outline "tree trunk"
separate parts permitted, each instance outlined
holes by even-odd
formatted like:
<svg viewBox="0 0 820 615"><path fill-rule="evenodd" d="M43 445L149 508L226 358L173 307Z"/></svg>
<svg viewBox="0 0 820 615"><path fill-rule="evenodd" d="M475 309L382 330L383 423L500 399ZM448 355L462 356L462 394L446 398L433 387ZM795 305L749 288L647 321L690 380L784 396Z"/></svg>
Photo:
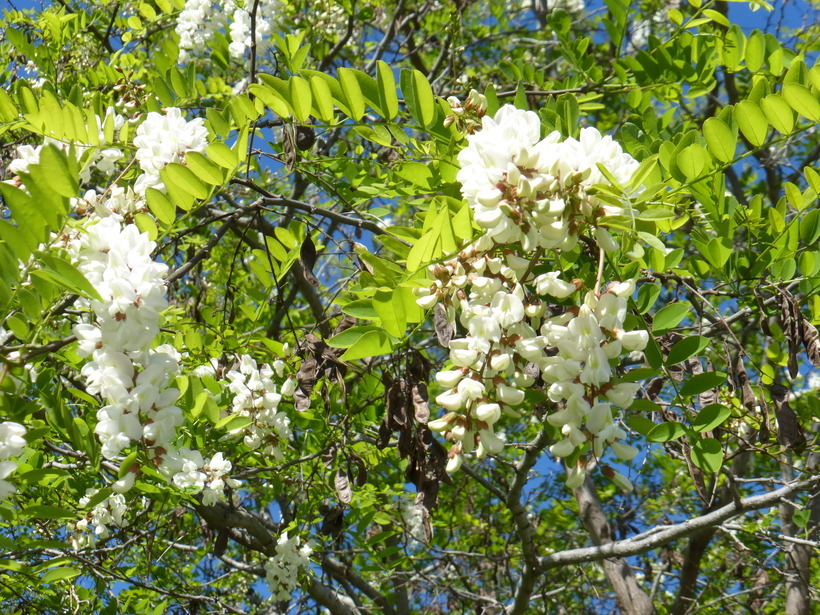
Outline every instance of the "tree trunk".
<svg viewBox="0 0 820 615"><path fill-rule="evenodd" d="M810 575L811 561L815 549L809 545L799 544L786 541L784 545L786 560L785 564L786 576L786 604L785 615L810 615L812 605ZM820 532L820 493L812 493L808 503L810 514L808 525L808 540L816 540ZM790 503L783 502L780 507L782 532L785 536L794 537L801 533L793 520L795 509ZM807 460L806 469L811 470L820 465L820 453L811 453ZM782 464L782 475L784 480L792 480L794 472L791 466L787 464Z"/></svg>
<svg viewBox="0 0 820 615"><path fill-rule="evenodd" d="M632 615L654 615L655 610L647 593L642 590L634 576L626 560L622 558L611 558L603 561L604 571L616 594L618 602L625 614ZM591 479L587 476L583 484L573 491L579 506L582 522L592 538L593 543L597 546L612 542L612 532Z"/></svg>

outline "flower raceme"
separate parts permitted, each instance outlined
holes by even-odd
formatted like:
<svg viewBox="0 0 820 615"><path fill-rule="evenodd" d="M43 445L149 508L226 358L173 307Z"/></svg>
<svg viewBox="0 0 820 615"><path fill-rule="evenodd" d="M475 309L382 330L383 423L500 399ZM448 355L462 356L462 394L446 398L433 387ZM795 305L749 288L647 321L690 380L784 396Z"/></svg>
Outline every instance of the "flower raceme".
<svg viewBox="0 0 820 615"><path fill-rule="evenodd" d="M627 434L616 424L617 408L630 406L639 385L620 382L611 367L622 354L643 349L648 341L648 332L624 330L628 299L635 290L634 280L610 283L604 290L584 292L581 280L565 280L561 271L543 271L543 251L566 252L575 246L581 234L588 232L604 252L620 249L616 240L596 222L603 216L621 213L625 210L596 200L588 188L608 181L597 165L603 165L619 183L626 184L639 164L611 139L592 128L583 128L579 139L561 139L557 131L542 139L538 115L506 105L493 117L483 116L480 130L467 136L468 146L459 154L461 190L484 234L449 261L429 267L431 286L417 291L419 305L427 309L441 303L451 321L458 320L466 334L449 342L451 368L437 373L436 380L445 390L435 399L448 413L428 425L452 443L448 471L458 470L464 454L475 453L478 458L500 452L505 444L494 428L503 415L520 416L526 390L540 377L556 410L545 418L561 435L550 451L563 459L582 449L598 460L609 446L620 459L632 458L638 450L620 442ZM584 479L584 463L570 469L568 484L574 486ZM582 298L580 305L563 307L572 296Z"/></svg>
<svg viewBox="0 0 820 615"><path fill-rule="evenodd" d="M90 359L81 370L90 394L99 394L105 404L98 410L95 431L102 445L101 452L108 460L117 460L125 450L137 443L170 484L193 493L201 493L203 503L212 504L222 497L225 486L238 486L238 482L227 477L233 465L219 451L207 461L199 451L176 445L177 429L183 422L182 410L175 405L180 393L171 383L180 369L180 354L170 345L153 346L159 334L160 313L168 307L165 282L168 267L152 257L157 245L126 216L141 207L139 199L148 187L164 190L159 172L171 162L181 162L188 151L203 151L207 145L207 132L201 119L186 120L179 109L168 108L164 114L149 113L135 133L136 158L143 172L132 186L113 186L106 190L107 200L91 192L78 202L94 206L81 208L88 220L66 247L78 268L97 291L100 299L79 299L78 306L87 310L86 321L75 326L79 355ZM124 493L134 485L138 467L134 467L111 485L115 492ZM99 504L95 510L119 505L111 497Z"/></svg>

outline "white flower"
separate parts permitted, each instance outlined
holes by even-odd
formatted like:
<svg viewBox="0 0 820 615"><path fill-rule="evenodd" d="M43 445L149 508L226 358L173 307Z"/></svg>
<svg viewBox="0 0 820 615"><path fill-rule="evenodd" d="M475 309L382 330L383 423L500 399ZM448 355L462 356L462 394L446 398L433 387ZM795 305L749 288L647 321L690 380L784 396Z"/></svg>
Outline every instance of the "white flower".
<svg viewBox="0 0 820 615"><path fill-rule="evenodd" d="M5 460L11 457L15 457L21 454L27 443L24 437L27 429L22 425L18 423L10 421L6 421L0 424L0 460Z"/></svg>
<svg viewBox="0 0 820 615"><path fill-rule="evenodd" d="M540 295L549 295L558 299L564 299L578 290L574 284L557 279L561 272L555 271L537 276L534 281L536 286L536 292Z"/></svg>
<svg viewBox="0 0 820 615"><path fill-rule="evenodd" d="M647 331L641 330L637 330L635 331L618 331L616 334L624 349L630 351L643 350L646 346L649 340L649 335Z"/></svg>

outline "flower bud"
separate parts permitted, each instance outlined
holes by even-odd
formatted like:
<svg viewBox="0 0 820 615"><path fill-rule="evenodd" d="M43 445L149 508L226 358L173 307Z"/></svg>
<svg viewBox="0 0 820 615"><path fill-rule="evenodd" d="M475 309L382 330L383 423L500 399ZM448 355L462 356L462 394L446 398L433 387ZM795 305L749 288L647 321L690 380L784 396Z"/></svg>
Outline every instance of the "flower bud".
<svg viewBox="0 0 820 615"><path fill-rule="evenodd" d="M457 416L455 413L447 413L445 416L428 422L427 425L432 432L441 433L448 430L453 424Z"/></svg>
<svg viewBox="0 0 820 615"><path fill-rule="evenodd" d="M451 456L446 466L446 473L453 473L457 472L460 468L462 464L463 460L463 455L459 454Z"/></svg>
<svg viewBox="0 0 820 615"><path fill-rule="evenodd" d="M617 334L617 338L621 343L625 350L630 351L643 350L647 345L649 338L648 332L643 330L638 330L634 331L619 331Z"/></svg>
<svg viewBox="0 0 820 615"><path fill-rule="evenodd" d="M481 445L488 454L497 454L503 451L504 445L504 441L496 435L490 430L485 430L481 429L479 433L481 440Z"/></svg>
<svg viewBox="0 0 820 615"><path fill-rule="evenodd" d="M627 444L617 441L610 443L613 451L619 459L626 461L633 459L639 452L637 448Z"/></svg>
<svg viewBox="0 0 820 615"><path fill-rule="evenodd" d="M438 302L438 296L435 294L431 294L426 296L416 299L416 303L423 309L430 309L434 307Z"/></svg>
<svg viewBox="0 0 820 615"><path fill-rule="evenodd" d="M551 445L549 449L551 453L557 457L566 457L572 454L575 449L575 445L568 439L564 439L552 445Z"/></svg>
<svg viewBox="0 0 820 615"><path fill-rule="evenodd" d="M460 370L447 370L436 373L435 379L442 386L448 388L454 388L464 377L464 373Z"/></svg>
<svg viewBox="0 0 820 615"><path fill-rule="evenodd" d="M580 487L583 483L585 479L586 475L585 469L581 466L577 466L569 471L567 479L566 484L568 488L573 489Z"/></svg>
<svg viewBox="0 0 820 615"><path fill-rule="evenodd" d="M483 404L478 404L475 410L475 415L478 420L483 421L489 424L492 424L498 421L501 415L501 409L498 403L481 403Z"/></svg>
<svg viewBox="0 0 820 615"><path fill-rule="evenodd" d="M524 391L516 389L504 384L500 384L496 386L498 399L506 404L513 406L519 405L524 401L525 395Z"/></svg>

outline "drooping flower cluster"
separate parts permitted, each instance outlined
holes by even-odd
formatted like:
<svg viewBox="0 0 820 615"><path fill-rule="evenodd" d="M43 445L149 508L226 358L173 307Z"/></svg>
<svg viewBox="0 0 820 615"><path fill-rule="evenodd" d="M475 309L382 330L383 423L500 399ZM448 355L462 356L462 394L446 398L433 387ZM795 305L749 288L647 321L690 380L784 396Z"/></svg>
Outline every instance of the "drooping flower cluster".
<svg viewBox="0 0 820 615"><path fill-rule="evenodd" d="M625 351L643 350L649 336L644 331L624 332L627 299L635 289L634 282L613 283L602 293L590 291L579 308L556 305L582 290L581 280L564 280L560 271L545 271L540 255L546 250L566 251L575 246L582 231L593 235L602 251L618 250L618 243L604 228L595 226L600 216L622 213L622 209L599 202L586 191L593 185L607 182L599 163L621 184L627 184L638 163L613 141L590 128L582 129L580 140L560 138L558 132L541 139L538 115L505 106L492 118L482 117L482 130L467 137L469 146L460 153L462 193L473 210L475 222L486 232L452 259L429 268L432 285L419 291L418 304L427 309L440 303L452 323L457 317L467 335L449 341L451 369L437 373L436 379L446 390L435 399L449 412L428 425L452 442L448 471L457 470L465 453L475 452L477 457L500 452L505 445L494 429L502 414L516 416L528 389L540 376L548 387L548 396L559 408L546 419L561 430L562 439L552 447L555 454L565 458L590 440L593 456L601 457L605 445L612 445L619 458L630 458L636 451L618 442L626 433L615 425L610 403L625 407L631 403L637 385L617 382L610 364ZM580 469L570 476L571 483L584 477Z"/></svg>
<svg viewBox="0 0 820 615"><path fill-rule="evenodd" d="M178 17L175 31L179 37L179 62L184 63L190 59L190 55L201 53L207 49L209 41L215 33L228 27L228 17L235 6L233 2L229 0L220 6L215 6L214 0L186 0L184 7Z"/></svg>
<svg viewBox="0 0 820 615"><path fill-rule="evenodd" d="M208 133L200 117L187 122L179 108L169 108L164 115L156 112L149 113L146 119L137 129L133 144L137 147L136 158L144 174L135 181L134 192L144 194L146 189L150 187L164 191L165 187L160 177L160 172L171 162L184 162L184 154L189 151L203 152L207 145Z"/></svg>
<svg viewBox="0 0 820 615"><path fill-rule="evenodd" d="M272 593L272 599L276 601L289 600L297 587L299 568L309 564L309 559L312 553L312 548L307 544L301 545L298 537L289 538L287 532L283 532L278 540L276 548L276 555L268 559L264 566L266 573L266 580Z"/></svg>
<svg viewBox="0 0 820 615"><path fill-rule="evenodd" d="M179 45L180 49L179 62L186 63L191 57L207 50L209 42L217 32L226 31L230 37L229 52L233 58L243 58L252 44L252 30L255 30L256 50L257 54L265 53L270 44L269 39L277 18L283 7L280 0L262 0L258 4L254 29L252 27L251 2L238 2L234 0L215 1L211 0L186 0L185 5L177 20L176 32L180 38Z"/></svg>
<svg viewBox="0 0 820 615"><path fill-rule="evenodd" d="M174 404L180 392L167 386L178 370L177 353L170 347L152 349L151 344L159 332L159 314L167 305L164 282L167 266L151 259L155 244L134 225L122 225L113 217L107 217L90 226L68 247L80 270L96 289L102 300L91 300L88 304L94 315L94 322L75 326L74 332L80 342L78 354L92 358L82 369L89 393L101 395L107 404L99 410L96 431L102 443L102 453L107 458L114 458L134 441L144 440L151 445L165 444L173 438L176 428L182 421L182 411Z"/></svg>
<svg viewBox="0 0 820 615"><path fill-rule="evenodd" d="M110 536L109 526L121 527L124 523L124 518L128 508L125 498L122 494L113 494L95 505L85 516L75 523L73 529L75 533L72 540L75 550L87 546L93 546L97 539L104 539ZM94 496L98 493L97 489L92 488L87 490L85 495L78 503L81 508L86 508ZM94 532L90 535L86 534L90 526Z"/></svg>
<svg viewBox="0 0 820 615"><path fill-rule="evenodd" d="M10 421L5 421L0 424L0 502L16 491L16 487L6 480L16 470L18 466L17 462L10 460L11 457L16 457L21 454L26 445L26 441L24 437L27 430L23 425Z"/></svg>
<svg viewBox="0 0 820 615"><path fill-rule="evenodd" d="M277 392L277 386L273 379L275 374L280 380L284 377L284 362L280 360L274 361L273 368L263 364L261 369L250 355L242 355L239 360L239 368L231 370L225 375L230 382L228 388L234 395L230 412L235 415L253 418L252 422L239 430L244 436L244 442L249 448L256 449L262 447L263 454L278 459L282 458L281 444L288 441L291 436L290 421L285 413L278 410L282 397L291 397L295 391L296 381L291 378L287 379Z"/></svg>
<svg viewBox="0 0 820 615"><path fill-rule="evenodd" d="M238 487L241 483L237 480L229 478L228 474L232 468L232 463L224 458L221 452L214 455L207 463L200 452L182 446L179 450L169 449L162 455L162 463L158 469L179 488L185 490L189 489L195 493L202 493L202 502L206 505L213 504L223 497L225 486Z"/></svg>
<svg viewBox="0 0 820 615"><path fill-rule="evenodd" d="M542 378L549 387L546 392L550 400L562 408L546 418L548 422L561 429L562 439L549 448L557 457L568 457L578 447L591 440L593 453L598 458L602 457L605 445L611 446L617 457L623 460L633 459L638 450L618 441L626 437L626 432L614 423L612 404L625 409L630 406L639 387L637 383L619 382L610 365L610 359L616 359L625 351L630 352L644 349L648 341L647 331L627 331L623 329L627 308L627 299L636 288L632 280L621 283L612 283L600 297L589 291L580 307L550 319L542 325L541 330L548 346L557 349L557 354L541 361L539 365ZM570 472L567 485L575 487L583 482L585 469L578 463ZM630 486L625 478L619 475L615 479L625 487Z"/></svg>
<svg viewBox="0 0 820 615"><path fill-rule="evenodd" d="M148 458L169 481L179 488L202 494L203 503L210 504L221 498L226 485L237 486L238 482L227 477L233 465L218 452L207 462L199 451L173 445L184 414L175 404L180 391L170 385L179 370L180 355L171 345L152 347L159 333L160 314L168 305L164 278L169 268L152 257L156 244L125 217L141 207L140 193L150 186L163 188L158 172L170 162L182 161L186 151L203 151L207 145L207 132L201 120L185 121L179 109L168 109L165 115L151 113L138 129L134 144L138 147L137 158L144 173L137 180L138 189L113 185L100 196L92 190L77 201L90 220L68 245L68 250L78 268L99 294L99 299L79 300L77 304L90 310L88 321L75 326L74 332L79 342L78 355L91 358L81 369L89 393L101 395L105 404L97 413L96 433L102 444L101 452L107 459L115 459L135 442L145 449ZM112 487L116 492L125 492L133 486L139 467L133 466Z"/></svg>

